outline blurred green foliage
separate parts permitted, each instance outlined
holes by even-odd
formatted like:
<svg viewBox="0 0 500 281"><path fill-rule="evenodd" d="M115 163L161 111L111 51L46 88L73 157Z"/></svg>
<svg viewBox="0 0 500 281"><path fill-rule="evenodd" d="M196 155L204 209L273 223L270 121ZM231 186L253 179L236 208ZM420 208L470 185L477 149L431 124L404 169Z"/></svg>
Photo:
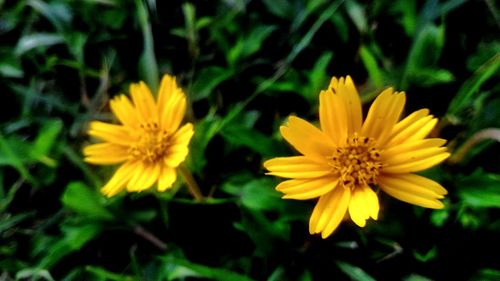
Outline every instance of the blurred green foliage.
<svg viewBox="0 0 500 281"><path fill-rule="evenodd" d="M500 272L498 236L500 232L500 136L494 131L500 127L500 32L498 4L493 1L434 0L358 1L353 0L171 1L137 0L34 0L0 1L0 136L0 280L325 280L499 280ZM360 229L347 222L327 241L308 234L307 222L314 202L283 201L274 187L278 180L264 175L262 160L295 153L279 137L278 128L290 113L312 120L317 118L318 95L332 76L351 75L359 86L363 102L370 102L384 87L393 86L408 93L407 113L426 106L442 120L433 134L449 139L450 161L424 174L442 183L449 191L445 209L432 211L406 205L380 194L382 205L380 219ZM187 119L196 124L188 164L207 198L205 203L195 203L179 180L172 191L160 194L151 191L105 199L98 190L114 169L90 166L82 162L81 149L88 142L85 131L88 120L113 121L106 102L114 95L127 92L128 83L144 79L154 90L162 73L174 73L190 99Z"/></svg>

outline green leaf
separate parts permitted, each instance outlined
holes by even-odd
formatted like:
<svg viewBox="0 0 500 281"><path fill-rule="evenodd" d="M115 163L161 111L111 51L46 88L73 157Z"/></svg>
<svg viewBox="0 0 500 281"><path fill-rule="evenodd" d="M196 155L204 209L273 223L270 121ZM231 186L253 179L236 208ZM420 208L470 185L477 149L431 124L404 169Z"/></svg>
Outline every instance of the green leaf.
<svg viewBox="0 0 500 281"><path fill-rule="evenodd" d="M457 213L458 221L461 223L462 227L475 230L482 226L487 222L489 221L489 220L486 213L480 209L472 209L467 207L467 205L461 205L463 206L459 206L459 209Z"/></svg>
<svg viewBox="0 0 500 281"><path fill-rule="evenodd" d="M16 46L14 51L16 55L20 56L29 51L36 48L49 47L58 44L64 43L64 38L62 35L54 33L33 33L35 34L30 34L22 36L19 40Z"/></svg>
<svg viewBox="0 0 500 281"><path fill-rule="evenodd" d="M342 43L346 43L348 41L350 33L349 30L349 25L346 20L344 16L340 13L336 13L330 19L335 28L334 29L335 31L338 35L339 36Z"/></svg>
<svg viewBox="0 0 500 281"><path fill-rule="evenodd" d="M19 78L23 77L24 73L24 72L20 63L20 62L13 58L4 58L0 60L0 76L2 76L8 78Z"/></svg>
<svg viewBox="0 0 500 281"><path fill-rule="evenodd" d="M20 173L23 178L27 180L31 183L36 185L36 181L30 174L28 169L25 165L25 163L28 159L27 154L29 150L29 145L28 145L17 138L9 139L5 138L0 132L0 165L8 165L13 167Z"/></svg>
<svg viewBox="0 0 500 281"><path fill-rule="evenodd" d="M244 209L242 221L234 224L235 228L249 236L252 240L256 247L254 255L264 257L271 255L275 250L276 241L290 241L290 225L289 221L280 217L274 220L267 217L266 214L261 211L250 209Z"/></svg>
<svg viewBox="0 0 500 281"><path fill-rule="evenodd" d="M440 8L440 12L439 15L445 15L455 9L459 7L467 2L466 0L450 0L443 2Z"/></svg>
<svg viewBox="0 0 500 281"><path fill-rule="evenodd" d="M70 9L67 4L61 1L48 3L38 0L28 0L27 4L50 21L57 30L62 33L68 26L73 16Z"/></svg>
<svg viewBox="0 0 500 281"><path fill-rule="evenodd" d="M213 21L211 17L201 17L196 21L195 28L197 30L199 30L209 26Z"/></svg>
<svg viewBox="0 0 500 281"><path fill-rule="evenodd" d="M438 27L431 23L428 23L420 29L419 29L413 42L408 57L401 81L400 87L404 89L408 87L407 83L411 82L415 84L419 82L410 79L419 73L417 72L423 68L434 68L441 55L444 44L445 30L443 25Z"/></svg>
<svg viewBox="0 0 500 281"><path fill-rule="evenodd" d="M360 48L359 52L361 57L361 59L366 69L367 70L371 81L375 87L376 88L381 88L384 86L384 82L383 73L379 66L375 57L370 50L366 46L362 45Z"/></svg>
<svg viewBox="0 0 500 281"><path fill-rule="evenodd" d="M258 210L272 210L277 208L281 206L283 202L280 195L274 188L275 182L266 178L264 179L257 180L247 183L243 188L243 194L241 199L244 206L251 209Z"/></svg>
<svg viewBox="0 0 500 281"><path fill-rule="evenodd" d="M448 83L454 81L455 77L450 71L444 69L426 68L419 68L412 71L409 75L410 80L415 84L424 87L430 87L439 84Z"/></svg>
<svg viewBox="0 0 500 281"><path fill-rule="evenodd" d="M331 61L332 61L333 53L329 52L326 52L318 59L311 70L308 75L309 83L307 89L301 92L304 97L310 101L316 101L318 97L318 93L325 87L330 78L327 74L328 72L327 68ZM295 85L297 82L295 80Z"/></svg>
<svg viewBox="0 0 500 281"><path fill-rule="evenodd" d="M306 281L310 281L314 280L309 270L305 270L301 275L296 278L291 279L287 274L286 270L284 266L278 266L269 277L266 281L276 281L289 280Z"/></svg>
<svg viewBox="0 0 500 281"><path fill-rule="evenodd" d="M157 89L158 89L159 77L158 67L154 51L154 45L153 36L149 20L149 16L148 11L145 4L143 0L135 0L137 16L140 24L143 37L143 50L140 56L139 61L139 73L142 80L149 86L153 93L156 93Z"/></svg>
<svg viewBox="0 0 500 281"><path fill-rule="evenodd" d="M286 272L284 266L278 266L269 277L267 280L268 281L276 281L285 280L286 276Z"/></svg>
<svg viewBox="0 0 500 281"><path fill-rule="evenodd" d="M353 280L358 281L375 281L375 279L369 275L363 270L360 268L345 262L337 261L336 262L337 266L347 275Z"/></svg>
<svg viewBox="0 0 500 281"><path fill-rule="evenodd" d="M272 14L278 17L283 18L290 18L293 14L293 10L290 1L284 0L263 0L262 2L264 3L268 11Z"/></svg>
<svg viewBox="0 0 500 281"><path fill-rule="evenodd" d="M35 213L34 211L32 212L21 213L13 216L6 215L8 214L3 214L0 218L0 233L2 233L7 230L11 228L15 225L19 223L28 218L32 217Z"/></svg>
<svg viewBox="0 0 500 281"><path fill-rule="evenodd" d="M163 258L169 268L168 280L180 279L188 277L208 278L213 280L226 281L232 281L236 280L243 281L251 281L254 280L244 275L233 272L226 269L219 268L193 263L187 260L170 256Z"/></svg>
<svg viewBox="0 0 500 281"><path fill-rule="evenodd" d="M80 32L72 32L65 35L65 37L66 45L75 59L78 63L80 68L84 69L84 47L87 41L88 37L88 35Z"/></svg>
<svg viewBox="0 0 500 281"><path fill-rule="evenodd" d="M104 206L105 199L101 195L97 193L92 189L87 186L83 183L79 182L70 182L67 187L61 198L61 200L64 206L84 216L98 220L112 220L114 217L112 213L107 210Z"/></svg>
<svg viewBox="0 0 500 281"><path fill-rule="evenodd" d="M445 224L449 217L450 213L449 209L445 208L443 209L437 210L433 210L431 216L431 221L434 226L441 227Z"/></svg>
<svg viewBox="0 0 500 281"><path fill-rule="evenodd" d="M191 98L193 101L197 101L206 98L213 93L214 89L221 83L229 78L234 74L233 70L216 66L210 66L202 69L196 74L196 78L193 84L193 88Z"/></svg>
<svg viewBox="0 0 500 281"><path fill-rule="evenodd" d="M56 166L54 161L47 156L52 148L56 143L63 126L62 120L51 120L44 123L37 136L32 147L31 152L32 157L52 167Z"/></svg>
<svg viewBox="0 0 500 281"><path fill-rule="evenodd" d="M212 139L219 131L222 125L222 121L219 117L209 114L208 116L198 122L195 127L195 132L190 144L190 152L187 161L187 165L191 171L196 172L200 172L205 166L207 161L205 155L205 151L207 146Z"/></svg>
<svg viewBox="0 0 500 281"><path fill-rule="evenodd" d="M38 280L40 279L50 281L55 281L48 270L37 268L26 268L21 270L16 273L16 280L23 280L27 279L32 280Z"/></svg>
<svg viewBox="0 0 500 281"><path fill-rule="evenodd" d="M292 50L285 60L290 65L295 59L310 43L314 36L318 31L321 26L334 15L340 6L344 2L343 0L339 0L330 4L320 15L308 31L302 36L300 41L294 45Z"/></svg>
<svg viewBox="0 0 500 281"><path fill-rule="evenodd" d="M88 164L84 162L81 156L81 152L76 150L75 148L66 143L62 143L60 148L65 157L74 167L79 169L87 180L92 183L93 186L103 186L102 180L91 170Z"/></svg>
<svg viewBox="0 0 500 281"><path fill-rule="evenodd" d="M280 198L281 194L275 190L275 181L271 178L252 179L251 177L242 175L233 177L231 180L226 182L221 188L226 192L238 196L240 196L242 204L247 208L258 211L275 210L283 208L284 201Z"/></svg>
<svg viewBox="0 0 500 281"><path fill-rule="evenodd" d="M347 13L360 33L365 33L368 29L367 17L364 8L358 3L354 0L348 0L345 4L346 9Z"/></svg>
<svg viewBox="0 0 500 281"><path fill-rule="evenodd" d="M240 38L236 43L230 50L227 56L228 64L232 66L236 65L240 60L247 58L259 51L265 39L269 37L272 32L278 28L275 26L271 26L268 25L264 26L258 26L251 30L249 34Z"/></svg>
<svg viewBox="0 0 500 281"><path fill-rule="evenodd" d="M414 36L416 30L417 24L416 0L407 0L405 1L395 1L391 8L402 15L397 15L398 20L404 28L406 35L410 37Z"/></svg>
<svg viewBox="0 0 500 281"><path fill-rule="evenodd" d="M500 107L500 98L488 98L489 94L485 93L474 100L473 109L475 116L474 120L466 120L471 126L468 133L478 134L482 129L495 128L499 128L500 130L500 125L497 120L500 120L500 110L498 110ZM495 138L488 138L492 140Z"/></svg>
<svg viewBox="0 0 500 281"><path fill-rule="evenodd" d="M4 170L1 170L0 173L0 214L4 214L6 209L8 208L13 201L17 192L22 187L22 183L23 182L19 181L11 186L6 191L6 187L4 184Z"/></svg>
<svg viewBox="0 0 500 281"><path fill-rule="evenodd" d="M64 235L61 239L57 240L54 244L49 247L46 245L48 249L47 253L41 260L38 266L40 268L45 268L49 269L56 264L65 256L73 252L80 250L84 245L95 237L99 234L101 230L101 226L96 224L87 224L80 226L62 226L62 231Z"/></svg>
<svg viewBox="0 0 500 281"><path fill-rule="evenodd" d="M85 267L85 270L90 273L93 274L94 278L98 278L96 279L91 279L94 280L100 280L127 281L132 281L136 280L133 276L123 275L123 273L114 273L107 270L101 267L95 266L90 266L90 265Z"/></svg>
<svg viewBox="0 0 500 281"><path fill-rule="evenodd" d="M438 248L435 246L428 251L422 254L420 253L415 250L413 252L415 258L419 261L424 263L431 260L437 258Z"/></svg>
<svg viewBox="0 0 500 281"><path fill-rule="evenodd" d="M482 85L491 78L498 74L498 70L500 66L500 53L497 53L478 69L474 73L470 78L465 81L460 89L451 102L448 108L447 114L448 119L452 120L456 120L458 117L460 112L463 112L465 108L470 107L471 101L475 99L480 92L479 91Z"/></svg>
<svg viewBox="0 0 500 281"><path fill-rule="evenodd" d="M233 122L222 128L221 135L230 143L247 147L260 154L263 156L271 156L276 154L276 148L277 146L273 140L267 136L263 134L258 131L248 128L238 123Z"/></svg>
<svg viewBox="0 0 500 281"><path fill-rule="evenodd" d="M122 28L126 22L128 16L126 12L123 10L118 9L114 9L112 10L102 10L100 15L99 20L105 26L115 30L118 30ZM112 0L110 1L109 5L114 5L118 7L119 3L123 3L122 1ZM105 0L94 0L97 1L107 1ZM111 2L112 1L117 1L115 2Z"/></svg>
<svg viewBox="0 0 500 281"><path fill-rule="evenodd" d="M467 59L467 69L472 72L478 69L490 59L500 52L500 41L489 41L485 40L485 41L480 42L475 53L471 54Z"/></svg>
<svg viewBox="0 0 500 281"><path fill-rule="evenodd" d="M491 268L482 268L475 274L472 276L474 277L469 280L486 281L495 281L500 280L500 270Z"/></svg>
<svg viewBox="0 0 500 281"><path fill-rule="evenodd" d="M495 174L487 173L479 168L472 174L468 176L463 176L459 177L456 183L458 196L461 198L463 204L475 208L500 208L500 176Z"/></svg>

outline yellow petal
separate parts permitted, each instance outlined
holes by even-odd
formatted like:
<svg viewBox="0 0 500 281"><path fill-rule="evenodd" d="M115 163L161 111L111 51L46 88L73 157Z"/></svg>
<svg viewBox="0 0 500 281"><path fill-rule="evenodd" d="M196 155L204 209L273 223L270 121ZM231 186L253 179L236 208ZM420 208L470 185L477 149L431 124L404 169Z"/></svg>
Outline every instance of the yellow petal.
<svg viewBox="0 0 500 281"><path fill-rule="evenodd" d="M395 174L387 175L385 174L380 176L379 183L386 186L390 188L399 189L404 191L408 193L414 193L419 195L423 197L435 198L440 199L447 194L447 190L443 188L440 184L434 181L424 177L414 174Z"/></svg>
<svg viewBox="0 0 500 281"><path fill-rule="evenodd" d="M397 123L392 130L391 136L392 135L397 135L401 131L422 118L430 114L428 109L421 109L414 112L402 120Z"/></svg>
<svg viewBox="0 0 500 281"><path fill-rule="evenodd" d="M90 121L88 134L101 140L116 144L127 146L134 141L132 137L126 127L119 125L110 124L99 121L95 121L91 122Z"/></svg>
<svg viewBox="0 0 500 281"><path fill-rule="evenodd" d="M334 93L340 97L343 102L344 107L347 114L348 132L349 136L353 134L360 131L362 122L362 114L360 98L358 93L352 80L350 76L345 77L347 78L342 77L338 80L333 76L330 86Z"/></svg>
<svg viewBox="0 0 500 281"><path fill-rule="evenodd" d="M134 172L134 173L127 185L127 190L131 192L139 192L149 188L157 181L160 173L160 165L158 164L146 163L142 162Z"/></svg>
<svg viewBox="0 0 500 281"><path fill-rule="evenodd" d="M366 185L364 189L363 190L365 198L365 200L367 203L367 207L369 210L369 214L372 219L376 220L378 219L379 209L380 207L378 197L376 193L374 192L372 188L367 185Z"/></svg>
<svg viewBox="0 0 500 281"><path fill-rule="evenodd" d="M383 190L390 195L395 198L408 203L424 207L438 209L444 207L443 203L436 199L442 199L446 191L440 185L432 181L416 175L408 174L406 175L384 175L379 178L379 184L382 190Z"/></svg>
<svg viewBox="0 0 500 281"><path fill-rule="evenodd" d="M344 144L347 138L347 115L346 110L340 97L334 93L330 90L325 91L321 91L320 96L320 104L319 108L320 118L320 123L322 131L333 140L334 144L340 146Z"/></svg>
<svg viewBox="0 0 500 281"><path fill-rule="evenodd" d="M408 142L403 143L386 149L381 153L381 159L384 163L386 160L398 155L409 152L429 148L434 148L442 146L446 143L446 139L434 138L426 139Z"/></svg>
<svg viewBox="0 0 500 281"><path fill-rule="evenodd" d="M167 166L163 165L161 172L159 176L158 185L158 191L162 192L172 187L173 184L176 180L177 175L175 169Z"/></svg>
<svg viewBox="0 0 500 281"><path fill-rule="evenodd" d="M422 139L428 136L437 124L438 123L438 119L436 118L434 118L428 122L415 133L410 135L410 137L406 140L408 141L412 141Z"/></svg>
<svg viewBox="0 0 500 281"><path fill-rule="evenodd" d="M123 95L119 95L114 98L110 101L110 105L111 109L114 114L123 125L133 128L137 128L139 126L139 122L137 118L137 114L138 114L136 110L127 96Z"/></svg>
<svg viewBox="0 0 500 281"><path fill-rule="evenodd" d="M431 147L429 148L419 149L398 154L391 157L385 157L383 163L387 166L383 166L389 168L391 167L419 161L431 158L444 152L447 150L446 147Z"/></svg>
<svg viewBox="0 0 500 281"><path fill-rule="evenodd" d="M337 186L339 180L335 178L331 177L321 177L323 178L307 179L294 179L285 181L280 183L275 189L285 194L283 197L285 199L289 199L304 200L316 198L325 194L333 189Z"/></svg>
<svg viewBox="0 0 500 281"><path fill-rule="evenodd" d="M158 122L158 114L157 109L154 98L149 88L143 81L138 83L134 83L130 85L130 93L132 97L132 100L137 110L138 115L140 123L144 124L147 122Z"/></svg>
<svg viewBox="0 0 500 281"><path fill-rule="evenodd" d="M393 88L388 88L381 93L374 101L369 110L367 118L363 125L361 133L362 135L376 139L379 144L383 144L390 135L393 127L399 119L404 107L406 97L404 93L393 93Z"/></svg>
<svg viewBox="0 0 500 281"><path fill-rule="evenodd" d="M402 129L397 132L399 133L394 133L394 128L389 140L386 145L386 147L390 147L409 141L414 141L422 139L428 135L437 123L437 119L431 115L423 117L413 123L408 125L407 127Z"/></svg>
<svg viewBox="0 0 500 281"><path fill-rule="evenodd" d="M376 194L370 187L366 185L362 185L355 188L351 195L350 203L348 208L351 219L360 227L365 227L366 221L369 217L376 219L378 218L379 205L378 198Z"/></svg>
<svg viewBox="0 0 500 281"><path fill-rule="evenodd" d="M416 172L424 170L436 165L440 163L449 157L450 153L446 152L442 152L438 154L424 159L396 165L387 166L383 166L382 170L384 173L399 174L405 173Z"/></svg>
<svg viewBox="0 0 500 281"><path fill-rule="evenodd" d="M172 138L172 142L166 155L164 161L167 165L174 168L184 161L187 156L189 151L188 146L191 139L194 133L193 126L191 123L187 123L181 128L180 128Z"/></svg>
<svg viewBox="0 0 500 281"><path fill-rule="evenodd" d="M364 227L366 225L366 221L369 217L369 212L365 205L363 193L359 191L355 191L360 188L356 188L352 193L352 194L348 209L351 220L355 223L360 227Z"/></svg>
<svg viewBox="0 0 500 281"><path fill-rule="evenodd" d="M311 216L310 220L309 229L311 234L319 233L321 232L323 238L327 238L338 226L346 213L350 199L350 189L340 188L335 188L334 190L320 197L320 198Z"/></svg>
<svg viewBox="0 0 500 281"><path fill-rule="evenodd" d="M280 131L284 139L288 141L296 150L305 155L313 158L318 161L326 161L326 157L332 154L335 147L331 139L329 138L317 128L308 122L298 117L290 116L288 120L287 126L281 126Z"/></svg>
<svg viewBox="0 0 500 281"><path fill-rule="evenodd" d="M160 120L161 126L170 132L176 131L185 115L186 107L186 98L181 88L179 88L173 76L164 75L162 79L159 91L158 104L158 109L160 116Z"/></svg>
<svg viewBox="0 0 500 281"><path fill-rule="evenodd" d="M84 161L89 163L101 165L117 164L126 161L128 158L128 151L127 147L110 143L100 143L91 145L85 147L83 152L85 156Z"/></svg>
<svg viewBox="0 0 500 281"><path fill-rule="evenodd" d="M174 135L172 139L172 144L175 145L182 145L187 146L191 139L194 133L194 129L192 124L191 123L187 123L177 131Z"/></svg>
<svg viewBox="0 0 500 281"><path fill-rule="evenodd" d="M101 190L102 193L108 197L112 197L121 191L133 175L133 171L137 169L140 163L137 162L126 162L119 167L112 177Z"/></svg>
<svg viewBox="0 0 500 281"><path fill-rule="evenodd" d="M444 206L444 204L438 200L424 197L420 197L414 194L408 193L406 193L402 191L397 189L387 188L382 188L386 193L395 198L404 202L406 202L415 205L427 208L436 209L442 209Z"/></svg>
<svg viewBox="0 0 500 281"><path fill-rule="evenodd" d="M326 225L321 234L322 238L324 239L331 235L338 226L344 217L346 213L349 203L351 194L350 189L344 189L339 188L339 194L332 196L325 211L324 210L324 215L328 220Z"/></svg>
<svg viewBox="0 0 500 281"><path fill-rule="evenodd" d="M324 176L330 174L332 171L331 167L323 163L323 164L313 161L309 158L304 156L296 156L292 157L281 157L272 159L267 161L263 164L266 169L270 171L267 175L271 175L288 178L315 178Z"/></svg>

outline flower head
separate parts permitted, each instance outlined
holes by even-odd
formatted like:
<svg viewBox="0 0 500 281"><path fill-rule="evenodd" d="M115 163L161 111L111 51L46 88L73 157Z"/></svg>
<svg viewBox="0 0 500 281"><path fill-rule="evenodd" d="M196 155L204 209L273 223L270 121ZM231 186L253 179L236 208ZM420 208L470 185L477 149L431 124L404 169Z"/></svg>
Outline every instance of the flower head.
<svg viewBox="0 0 500 281"><path fill-rule="evenodd" d="M321 91L319 113L320 129L298 117L289 117L287 125L281 126L280 131L284 139L303 155L297 156L276 158L266 161L264 165L271 175L290 179L280 183L276 189L284 194L283 198L301 200L319 198L310 219L309 230L311 234L321 233L323 238L328 237L338 226L347 213L353 222L363 228L369 218L377 219L379 210L378 194L372 189L377 186L391 196L405 202L424 207L438 209L444 207L440 200L448 193L439 183L413 173L427 169L443 161L450 155L443 146L447 140L436 138L426 138L437 123L437 119L430 115L428 109L421 109L400 120L406 97L404 92L394 92L392 88L385 89L374 101L364 122L359 95L351 78L345 78L333 78L327 90Z"/></svg>
<svg viewBox="0 0 500 281"><path fill-rule="evenodd" d="M113 196L125 188L131 192L138 192L149 188L157 182L158 191L164 191L173 185L176 179L176 167L185 160L188 153L188 144L194 132L192 124L188 123L179 128L186 111L186 98L183 92L177 85L174 77L166 75L162 79L156 102L148 86L143 82L130 84L130 93L132 100L124 95L117 96L110 101L110 107L120 124L111 124L98 121L90 122L88 134L104 142L90 145L84 148L85 162L100 165L108 165L121 164L112 177L101 190L106 196Z"/></svg>

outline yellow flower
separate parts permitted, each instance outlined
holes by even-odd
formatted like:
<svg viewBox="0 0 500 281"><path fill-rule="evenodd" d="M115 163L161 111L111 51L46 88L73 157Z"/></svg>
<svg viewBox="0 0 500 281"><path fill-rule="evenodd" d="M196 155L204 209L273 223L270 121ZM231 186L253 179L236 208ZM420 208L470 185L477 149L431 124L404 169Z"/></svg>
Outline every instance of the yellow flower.
<svg viewBox="0 0 500 281"><path fill-rule="evenodd" d="M130 192L139 192L149 188L157 182L158 191L164 191L173 185L177 176L176 167L183 162L188 154L188 145L194 132L192 124L188 123L179 128L186 111L186 98L182 90L178 87L174 77L165 74L161 83L156 102L149 88L142 82L130 85L130 92L132 101L125 95L118 95L110 101L111 110L121 124L111 124L98 121L90 122L88 134L104 142L90 145L84 148L85 161L92 164L103 165L121 164L112 177L101 190L105 195L110 197L115 195L125 188Z"/></svg>
<svg viewBox="0 0 500 281"><path fill-rule="evenodd" d="M281 157L266 161L264 165L271 175L290 179L280 183L276 189L284 194L283 198L301 200L319 198L310 218L309 229L311 234L321 233L323 238L328 237L338 226L347 212L352 221L361 227L365 226L366 220L370 218L377 219L379 210L378 196L372 188L377 186L391 196L405 202L424 207L438 209L443 207L441 200L447 192L439 183L413 173L432 167L443 161L450 155L443 146L447 140L436 138L425 139L437 123L437 119L430 115L428 109L421 109L399 121L406 99L405 92L394 92L392 88L385 89L373 102L364 123L359 95L351 78L333 78L328 89L320 93L319 117L321 130L300 118L291 116L288 120L288 124L280 128L281 135L303 156Z"/></svg>

